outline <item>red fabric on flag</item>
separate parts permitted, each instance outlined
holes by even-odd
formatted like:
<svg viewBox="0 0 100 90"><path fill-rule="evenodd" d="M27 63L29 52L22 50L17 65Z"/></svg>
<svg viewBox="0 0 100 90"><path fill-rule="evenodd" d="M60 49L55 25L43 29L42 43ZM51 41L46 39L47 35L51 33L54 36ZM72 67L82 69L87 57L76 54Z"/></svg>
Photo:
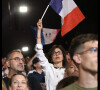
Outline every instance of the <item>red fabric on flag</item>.
<svg viewBox="0 0 100 90"><path fill-rule="evenodd" d="M68 14L64 17L64 23L61 28L61 35L63 36L70 31L76 26L84 19L85 19L85 17L82 13L78 7L77 7L74 9Z"/></svg>
<svg viewBox="0 0 100 90"><path fill-rule="evenodd" d="M64 36L66 34L76 26L84 19L85 19L85 17L80 10L76 4L73 0L51 0L50 4L49 4L53 9L55 12L61 16L61 25L62 23L61 28L61 35Z"/></svg>
<svg viewBox="0 0 100 90"><path fill-rule="evenodd" d="M58 32L59 34L60 29L57 29L57 31L56 35L57 37ZM55 41L56 37L55 38L52 40Z"/></svg>

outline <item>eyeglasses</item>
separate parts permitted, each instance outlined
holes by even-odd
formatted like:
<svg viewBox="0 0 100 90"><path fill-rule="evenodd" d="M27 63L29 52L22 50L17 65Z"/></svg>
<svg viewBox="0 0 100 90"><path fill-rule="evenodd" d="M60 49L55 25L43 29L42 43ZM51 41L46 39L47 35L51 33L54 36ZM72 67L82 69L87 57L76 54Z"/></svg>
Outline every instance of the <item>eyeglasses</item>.
<svg viewBox="0 0 100 90"><path fill-rule="evenodd" d="M92 53L94 53L98 51L98 48L96 47L91 47L93 48L89 48L88 50L78 53L78 54L82 54L89 51Z"/></svg>
<svg viewBox="0 0 100 90"><path fill-rule="evenodd" d="M25 59L23 58L16 57L9 60L14 60L18 62L21 60L24 62L25 62Z"/></svg>
<svg viewBox="0 0 100 90"><path fill-rule="evenodd" d="M60 55L62 55L62 52L60 51L56 52L53 52L52 55L56 55L58 53Z"/></svg>

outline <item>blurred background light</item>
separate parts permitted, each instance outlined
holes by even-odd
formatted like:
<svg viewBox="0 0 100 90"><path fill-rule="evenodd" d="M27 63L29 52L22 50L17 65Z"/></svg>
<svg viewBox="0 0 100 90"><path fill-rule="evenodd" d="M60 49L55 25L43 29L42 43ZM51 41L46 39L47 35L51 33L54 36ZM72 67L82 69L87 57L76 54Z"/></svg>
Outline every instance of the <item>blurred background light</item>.
<svg viewBox="0 0 100 90"><path fill-rule="evenodd" d="M22 51L26 52L30 49L28 47L22 47Z"/></svg>
<svg viewBox="0 0 100 90"><path fill-rule="evenodd" d="M21 13L26 13L28 9L27 6L21 6L20 5L19 10Z"/></svg>

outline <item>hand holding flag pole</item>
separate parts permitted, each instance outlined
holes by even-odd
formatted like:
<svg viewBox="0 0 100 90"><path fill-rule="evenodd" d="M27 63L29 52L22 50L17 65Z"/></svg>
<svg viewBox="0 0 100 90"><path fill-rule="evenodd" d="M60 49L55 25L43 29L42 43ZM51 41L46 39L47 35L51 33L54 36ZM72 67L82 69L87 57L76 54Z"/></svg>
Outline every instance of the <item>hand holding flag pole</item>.
<svg viewBox="0 0 100 90"><path fill-rule="evenodd" d="M41 32L41 41L43 45L49 44L53 42L55 41L53 40L55 40L57 35L60 30L59 29L55 29L43 28L43 32ZM51 2L52 5L53 0L50 1L49 6L48 4L41 18L41 20L42 20L44 16L50 5ZM37 27L33 27L35 28L32 28L34 32L36 38L37 36Z"/></svg>

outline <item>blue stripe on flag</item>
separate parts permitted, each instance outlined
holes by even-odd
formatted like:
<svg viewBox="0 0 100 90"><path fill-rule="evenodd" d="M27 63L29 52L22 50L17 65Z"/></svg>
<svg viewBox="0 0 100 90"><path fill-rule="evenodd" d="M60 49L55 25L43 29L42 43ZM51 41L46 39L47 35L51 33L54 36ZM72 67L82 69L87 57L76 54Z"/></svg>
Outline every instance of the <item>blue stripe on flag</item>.
<svg viewBox="0 0 100 90"><path fill-rule="evenodd" d="M33 28L32 26L32 30L34 33L36 39L37 37L37 27L35 27ZM41 41L42 45L45 45L44 36L43 37L43 32L41 32Z"/></svg>
<svg viewBox="0 0 100 90"><path fill-rule="evenodd" d="M58 15L59 14L62 8L62 0L51 0L49 4L55 11Z"/></svg>

